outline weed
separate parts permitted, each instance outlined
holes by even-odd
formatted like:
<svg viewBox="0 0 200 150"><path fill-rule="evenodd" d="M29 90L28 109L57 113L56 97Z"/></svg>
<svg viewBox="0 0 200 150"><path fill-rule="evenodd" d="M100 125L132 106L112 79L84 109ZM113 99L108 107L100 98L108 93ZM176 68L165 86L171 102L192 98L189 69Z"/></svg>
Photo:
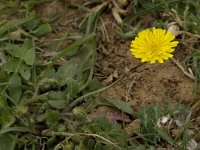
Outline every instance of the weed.
<svg viewBox="0 0 200 150"><path fill-rule="evenodd" d="M50 36L54 31L54 21L63 15L59 14L42 21L35 11L36 7L46 2L52 2L54 5L55 0L43 0L45 1L32 0L24 1L2 0L0 3L2 18L0 25L0 134L0 149L4 150L25 149L64 149L68 150L79 149L104 150L111 149L142 149L158 147L173 147L179 149L186 149L189 141L193 138L190 134L190 115L186 120L181 127L181 131L177 135L173 136L168 130L157 127L157 123L160 118L169 115L172 119L180 118L181 114L185 117L190 111L184 107L177 106L173 107L169 103L163 112L159 104L143 108L138 113L134 112L127 102L117 99L108 98L104 91L120 82L123 78L127 76L128 72L135 71L141 64L137 65L129 70L125 69L124 74L111 84L106 86L96 79L94 75L95 64L97 57L97 47L99 43L99 38L96 33L98 32L98 25L103 22L101 16L104 10L109 8L108 2L94 1L88 2L83 5L73 4L69 7L76 7L86 11L86 14L79 23L79 32L82 32L80 37L66 45L66 40L71 33L66 32L61 35L62 38L51 40ZM124 38L129 38L134 36L142 29L143 21L139 17L150 12L154 15L159 12L166 13L171 19L176 21L184 31L185 37L182 38L182 43L191 35L195 37L199 34L199 11L197 8L200 2L193 0L188 1L172 0L167 2L163 1L149 1L143 0L137 2L134 6L132 11L138 13L133 13L125 18L123 24L117 26L117 33ZM127 124L122 117L121 121L115 120L115 124L108 121L107 116L93 119L89 114L93 109L103 105L115 108L132 119L137 117L141 122L140 130L133 130L131 137L124 131ZM195 50L185 61L186 66L191 67L195 74L196 82L200 81L199 66L199 52ZM166 27L166 19L164 16L154 22L155 26ZM199 45L197 42L190 47L198 49ZM89 7L94 6L95 10ZM13 15L16 20L12 20Z"/></svg>

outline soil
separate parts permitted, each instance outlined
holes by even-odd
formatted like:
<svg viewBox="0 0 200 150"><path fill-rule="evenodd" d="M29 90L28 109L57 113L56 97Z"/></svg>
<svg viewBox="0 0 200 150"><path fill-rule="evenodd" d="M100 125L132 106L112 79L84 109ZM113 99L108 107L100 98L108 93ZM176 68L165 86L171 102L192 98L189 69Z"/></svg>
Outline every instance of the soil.
<svg viewBox="0 0 200 150"><path fill-rule="evenodd" d="M124 79L118 84L114 86L107 90L108 97L116 97L126 101L136 110L137 110L144 106L158 102L164 105L168 98L173 106L176 103L181 102L186 104L190 104L194 102L195 98L194 92L194 81L183 74L183 72L179 69L175 63L170 60L168 60L161 64L157 63L152 65L148 63L145 64L134 72L132 72ZM95 77L106 85L110 84L114 81L124 72L124 68L130 68L141 62L137 59L129 52L131 39L124 39L119 37L116 33L116 27L117 23L111 12L112 11L107 10L101 14L101 21L97 29L97 33L99 44L97 49L98 53L97 60L95 68ZM38 11L44 18L49 16L51 14L60 12L64 12L64 16L58 20L56 25L54 26L54 30L56 34L50 36L55 36L59 38L64 32L68 32L70 37L77 35L78 25L85 15L85 13L79 9L75 8L74 5L70 5L75 1L66 1L64 2L54 2L53 5L42 5L42 7L38 7ZM183 60L188 53L188 51L183 49L179 46L174 53L176 59ZM73 39L67 39L63 45L63 47L69 44ZM52 39L49 37L48 41ZM150 19L151 22L154 19ZM150 23L144 23L147 24L152 24Z"/></svg>
<svg viewBox="0 0 200 150"><path fill-rule="evenodd" d="M190 104L194 102L195 97L194 92L194 81L183 74L183 72L179 69L175 63L169 60L160 65L159 63L153 64L148 63L139 68L135 72L131 72L123 81L107 90L107 94L111 97L116 97L127 101L133 108L137 110L143 106L159 102L164 105L168 98L173 106L174 103L182 102L186 104ZM115 32L116 28L115 27L116 22L115 21L110 14L107 14L102 16L107 33L108 38L110 42L104 42L99 48L99 59L96 66L97 66L98 75L101 74L99 80L102 80L105 84L109 84L124 72L124 68L130 68L137 65L140 60L138 60L129 52L131 40L126 40L118 38ZM180 58L182 60L189 53L186 53L184 57L182 52L178 53L179 49L178 48L174 54L176 58Z"/></svg>

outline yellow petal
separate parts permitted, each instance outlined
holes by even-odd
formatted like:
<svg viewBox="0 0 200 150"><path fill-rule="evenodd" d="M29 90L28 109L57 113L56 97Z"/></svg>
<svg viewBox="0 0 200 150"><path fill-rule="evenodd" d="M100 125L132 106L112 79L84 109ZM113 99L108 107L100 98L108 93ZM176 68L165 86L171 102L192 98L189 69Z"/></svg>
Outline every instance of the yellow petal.
<svg viewBox="0 0 200 150"><path fill-rule="evenodd" d="M131 42L131 46L130 50L133 55L137 58L140 58L142 62L144 62L149 61L151 64L156 62L157 59L159 63L163 63L165 59L166 60L173 57L172 53L179 42L177 41L173 41L175 37L172 33L167 31L163 29L156 29L155 27L151 29L152 30L148 29L144 30L138 33L138 36Z"/></svg>

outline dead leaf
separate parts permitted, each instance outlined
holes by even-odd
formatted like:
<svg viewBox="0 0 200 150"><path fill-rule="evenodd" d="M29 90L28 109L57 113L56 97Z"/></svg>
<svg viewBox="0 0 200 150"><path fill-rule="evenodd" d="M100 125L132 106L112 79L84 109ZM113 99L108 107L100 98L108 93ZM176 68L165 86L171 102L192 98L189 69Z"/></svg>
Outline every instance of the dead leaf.
<svg viewBox="0 0 200 150"><path fill-rule="evenodd" d="M175 24L169 24L168 31L170 32L175 36L177 36L181 33L179 29L179 26Z"/></svg>
<svg viewBox="0 0 200 150"><path fill-rule="evenodd" d="M123 22L120 15L119 14L118 10L114 7L112 9L112 14L115 19L119 25L120 24Z"/></svg>
<svg viewBox="0 0 200 150"><path fill-rule="evenodd" d="M117 3L121 6L127 6L128 4L128 0L117 0Z"/></svg>
<svg viewBox="0 0 200 150"><path fill-rule="evenodd" d="M125 128L126 134L127 132L128 136L131 136L133 130L135 130L140 129L141 125L141 120L140 119L136 119L128 125L129 126Z"/></svg>
<svg viewBox="0 0 200 150"><path fill-rule="evenodd" d="M98 108L91 111L90 116L90 117L94 119L97 118L102 117L106 117L110 123L117 123L117 121L131 122L130 121L129 116L125 114L124 114L120 111L114 108L106 106L102 106L98 107Z"/></svg>
<svg viewBox="0 0 200 150"><path fill-rule="evenodd" d="M113 74L111 74L107 77L108 78L103 81L103 82L107 84L112 82L113 80Z"/></svg>
<svg viewBox="0 0 200 150"><path fill-rule="evenodd" d="M109 75L108 78L103 81L103 82L107 84L112 82L113 80L113 78L118 78L119 77L116 69L114 72L114 73Z"/></svg>

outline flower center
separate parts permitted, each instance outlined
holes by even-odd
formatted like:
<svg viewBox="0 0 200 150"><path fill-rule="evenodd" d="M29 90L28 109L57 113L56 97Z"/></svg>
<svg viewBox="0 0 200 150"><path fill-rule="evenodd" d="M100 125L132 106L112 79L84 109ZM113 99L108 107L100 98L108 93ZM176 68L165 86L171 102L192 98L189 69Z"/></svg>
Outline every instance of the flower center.
<svg viewBox="0 0 200 150"><path fill-rule="evenodd" d="M158 42L152 41L152 42L149 46L150 53L152 56L159 55L160 55L161 51L161 46Z"/></svg>

